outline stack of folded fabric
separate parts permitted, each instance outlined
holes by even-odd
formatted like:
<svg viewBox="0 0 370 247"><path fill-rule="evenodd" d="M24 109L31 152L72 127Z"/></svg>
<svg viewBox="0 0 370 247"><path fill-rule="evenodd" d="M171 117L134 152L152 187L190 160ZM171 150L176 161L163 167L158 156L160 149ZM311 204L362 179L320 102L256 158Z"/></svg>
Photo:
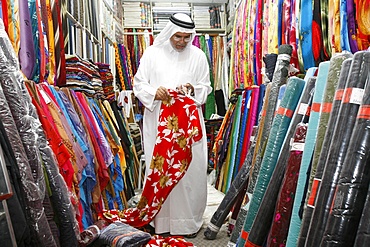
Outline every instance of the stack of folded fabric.
<svg viewBox="0 0 370 247"><path fill-rule="evenodd" d="M114 92L113 77L112 72L111 74L110 66L109 64L101 63L96 63L99 69L99 73L102 81L102 84L103 92L108 101L114 100L115 96Z"/></svg>
<svg viewBox="0 0 370 247"><path fill-rule="evenodd" d="M66 86L76 91L82 91L88 94L103 93L102 82L98 66L91 61L81 58L77 55L66 55Z"/></svg>

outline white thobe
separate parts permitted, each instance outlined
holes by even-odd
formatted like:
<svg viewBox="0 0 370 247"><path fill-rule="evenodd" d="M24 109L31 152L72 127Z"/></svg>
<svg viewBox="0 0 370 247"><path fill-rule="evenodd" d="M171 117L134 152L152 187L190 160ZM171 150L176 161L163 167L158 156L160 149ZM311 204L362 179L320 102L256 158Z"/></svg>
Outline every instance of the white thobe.
<svg viewBox="0 0 370 247"><path fill-rule="evenodd" d="M143 122L143 136L146 171L148 171L151 161L157 133L157 127L160 109L162 101L154 100L157 88L162 86L168 89L176 89L176 87L188 83L193 85L195 94L195 98L199 103L204 104L208 95L211 91L209 76L209 68L206 56L200 49L190 44L181 52L174 50L168 41L162 46L151 46L146 49L140 61L140 65L134 79L134 94L142 103L145 107ZM187 172L171 192L157 215L153 221L156 234L169 233L173 235L182 235L195 233L199 230L203 223L202 218L206 206L207 194L207 166L208 160L206 132L201 106L202 105L198 105L198 109L203 133L203 138L192 146L192 154L193 157Z"/></svg>

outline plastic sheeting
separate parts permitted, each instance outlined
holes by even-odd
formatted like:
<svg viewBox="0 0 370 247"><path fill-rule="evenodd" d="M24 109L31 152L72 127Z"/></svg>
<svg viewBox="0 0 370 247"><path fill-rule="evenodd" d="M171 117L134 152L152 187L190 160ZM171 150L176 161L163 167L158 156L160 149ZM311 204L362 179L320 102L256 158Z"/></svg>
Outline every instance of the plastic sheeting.
<svg viewBox="0 0 370 247"><path fill-rule="evenodd" d="M367 247L369 242L370 242L370 186L367 195L366 200L364 205L363 210L361 217L360 223L359 223L355 240L353 247Z"/></svg>
<svg viewBox="0 0 370 247"><path fill-rule="evenodd" d="M244 226L244 231L249 233L260 206L278 159L279 154L281 149L291 121L295 110L297 106L303 90L305 82L301 79L294 77L288 80L286 91L274 118L262 161L260 170L251 202L250 207ZM256 227L258 227L259 222L255 221Z"/></svg>
<svg viewBox="0 0 370 247"><path fill-rule="evenodd" d="M348 147L339 176L338 184L335 189L332 206L329 211L330 213L326 226L325 234L320 246L352 246L354 243L357 229L365 201L369 185L370 177L370 117L369 113L370 101L370 84L367 82L362 103L359 109L351 137L349 142ZM368 81L370 74L370 65L362 66L358 72L361 81ZM370 57L367 55L367 59L363 58L362 63L369 63Z"/></svg>
<svg viewBox="0 0 370 247"><path fill-rule="evenodd" d="M5 128L9 134L11 143L14 150L22 179L23 190L25 191L27 208L27 214L31 230L33 230L33 246L58 246L51 232L43 203L45 199L45 185L44 170L48 176L48 181L52 194L51 199L59 220L62 240L70 246L77 243L76 237L78 232L78 228L71 210L71 204L69 198L69 194L61 177L52 152L49 147L37 115L27 91L23 83L23 78L19 70L19 66L9 39L6 34L3 25L0 25L0 70L1 92L0 96L1 106L0 114ZM64 235L63 227L66 223L68 226L69 235ZM63 216L67 216L68 220L64 222Z"/></svg>
<svg viewBox="0 0 370 247"><path fill-rule="evenodd" d="M312 215L306 241L306 245L311 246L319 246L324 233L324 230L326 225L339 176L349 144L359 107L362 100L364 86L368 79L368 75L370 68L370 52L362 51L363 52L358 52L354 55L346 86L343 97L342 103L339 112L337 121L334 129L334 133L332 138L336 142L331 142L321 183L318 189L317 194L314 211Z"/></svg>

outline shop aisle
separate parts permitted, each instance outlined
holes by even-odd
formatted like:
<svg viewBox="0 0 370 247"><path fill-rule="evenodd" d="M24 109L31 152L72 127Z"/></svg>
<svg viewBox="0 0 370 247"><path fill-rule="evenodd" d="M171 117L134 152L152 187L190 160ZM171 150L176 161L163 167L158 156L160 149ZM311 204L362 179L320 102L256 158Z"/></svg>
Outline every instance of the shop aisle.
<svg viewBox="0 0 370 247"><path fill-rule="evenodd" d="M198 234L196 238L190 239L185 239L192 243L197 247L226 247L229 240L229 236L227 234L227 222L223 224L215 240L209 240L205 238L204 233L205 229L206 229L208 224L214 213L216 211L224 196L223 193L215 189L212 185L208 184L208 188L207 205L205 213L203 217L204 221L202 228Z"/></svg>

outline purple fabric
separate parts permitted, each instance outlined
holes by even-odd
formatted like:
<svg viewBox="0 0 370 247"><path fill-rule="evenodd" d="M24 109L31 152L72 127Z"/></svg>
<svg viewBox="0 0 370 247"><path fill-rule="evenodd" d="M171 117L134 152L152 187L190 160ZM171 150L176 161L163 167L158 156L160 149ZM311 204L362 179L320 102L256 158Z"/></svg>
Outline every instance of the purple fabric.
<svg viewBox="0 0 370 247"><path fill-rule="evenodd" d="M197 47L200 48L200 45L199 36L195 36L195 37L192 44Z"/></svg>
<svg viewBox="0 0 370 247"><path fill-rule="evenodd" d="M358 51L357 37L356 30L357 30L355 16L355 11L354 0L347 0L347 18L348 32L348 36L351 52L354 53Z"/></svg>
<svg viewBox="0 0 370 247"><path fill-rule="evenodd" d="M36 58L35 54L33 38L32 29L29 10L28 5L28 1L19 1L20 35L20 49L18 54L20 66L21 70L25 76L29 79L31 79L35 66L36 62Z"/></svg>

